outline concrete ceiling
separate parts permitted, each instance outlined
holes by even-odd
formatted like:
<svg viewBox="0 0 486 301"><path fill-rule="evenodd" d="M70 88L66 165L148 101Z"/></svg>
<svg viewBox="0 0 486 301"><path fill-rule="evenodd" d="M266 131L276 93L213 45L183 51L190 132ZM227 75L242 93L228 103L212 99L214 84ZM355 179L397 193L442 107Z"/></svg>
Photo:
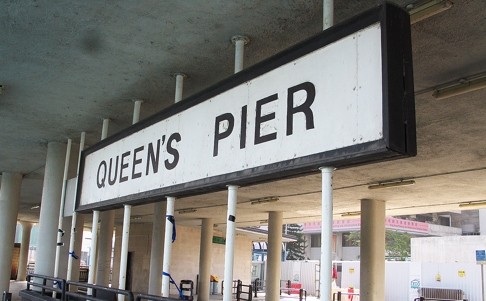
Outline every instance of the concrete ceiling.
<svg viewBox="0 0 486 301"><path fill-rule="evenodd" d="M87 144L92 145L100 139L102 118L111 118L110 135L130 126L134 99L143 99L142 119L173 104L175 83L172 73L183 72L189 75L184 84L184 96L189 96L231 75L233 71L234 48L229 39L236 34L245 34L252 40L245 50L245 65L250 66L322 30L322 1L228 1L224 0L200 1L42 1L22 0L18 1L3 1L0 5L0 25L2 36L0 47L0 83L4 88L0 96L0 172L19 172L24 174L19 219L37 221L39 210L30 208L40 202L47 145L49 141L79 140L80 131L87 131ZM472 92L440 101L433 98L431 91L434 87L486 71L486 2L482 0L456 0L452 9L412 25L412 35L416 100L418 156L411 158L339 170L334 174L334 213L337 219L341 213L359 211L360 199L369 198L386 200L388 215L457 210L459 202L486 199L486 90ZM282 210L286 222L320 219L320 174L239 188L237 226L264 224L270 210ZM189 225L199 225L201 217L214 217L216 223L223 225L226 218L226 191L177 200L176 209L197 208L196 212L178 215L178 219ZM366 0L335 0L335 21L340 22L382 2ZM416 185L378 190L368 190L368 184L386 180L403 178L416 180ZM133 208L134 222L149 222L153 212L151 204ZM250 199L277 195L280 201L251 206ZM403 7L416 0L393 1Z"/></svg>

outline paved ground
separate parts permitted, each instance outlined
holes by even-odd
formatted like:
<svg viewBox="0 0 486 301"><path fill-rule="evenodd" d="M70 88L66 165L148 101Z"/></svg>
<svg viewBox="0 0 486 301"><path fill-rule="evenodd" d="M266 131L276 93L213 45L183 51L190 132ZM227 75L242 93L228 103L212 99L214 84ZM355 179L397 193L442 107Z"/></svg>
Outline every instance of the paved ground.
<svg viewBox="0 0 486 301"><path fill-rule="evenodd" d="M20 301L19 292L21 290L25 289L26 287L26 281L11 281L10 284L10 293L12 293L12 300L10 301ZM292 295L290 296L286 295L282 295L280 299L280 301L299 301L298 295ZM253 297L253 301L264 301L265 299L265 294L263 293L258 293L258 297ZM217 295L210 295L211 300L222 300L223 296L219 294ZM313 296L308 296L306 301L315 301L319 300L319 299Z"/></svg>
<svg viewBox="0 0 486 301"><path fill-rule="evenodd" d="M20 298L18 294L19 291L26 288L26 281L11 281L10 284L10 293L12 293L12 301L20 301Z"/></svg>

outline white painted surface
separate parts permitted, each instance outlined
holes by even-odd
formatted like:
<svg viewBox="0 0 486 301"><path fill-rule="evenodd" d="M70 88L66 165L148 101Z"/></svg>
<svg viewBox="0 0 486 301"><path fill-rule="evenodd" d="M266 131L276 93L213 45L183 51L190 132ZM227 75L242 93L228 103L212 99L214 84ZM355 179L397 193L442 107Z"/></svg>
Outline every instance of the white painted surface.
<svg viewBox="0 0 486 301"><path fill-rule="evenodd" d="M316 289L318 288L316 282L317 277L316 268L319 264L319 260L293 261L289 260L282 262L281 271L281 280L290 280L294 283L302 283L302 288L306 290L308 295L316 296Z"/></svg>
<svg viewBox="0 0 486 301"><path fill-rule="evenodd" d="M474 235L476 236L459 236L437 237L415 238L411 238L411 260L415 262L429 262L442 263L453 262L476 263L475 250L484 250L486 245L486 236L480 235L481 236Z"/></svg>
<svg viewBox="0 0 486 301"><path fill-rule="evenodd" d="M80 205L85 205L207 178L290 160L341 148L383 139L381 64L381 27L376 24L282 66L177 114L143 129L88 155L85 161ZM314 118L314 128L307 129L304 114L300 112L293 114L293 133L287 136L287 89L310 81L315 87L316 95L311 107ZM260 136L276 134L276 139L255 145L255 116L257 101L275 94L279 98L261 106L261 116L271 116L270 120L259 123ZM228 126L226 121L215 125L216 117L229 112L234 118L234 129L228 137L218 141L218 155L214 156L214 141L215 131L224 132ZM165 140L160 149L159 169L156 174L150 167L147 174L148 151L150 142L154 148L165 135ZM248 116L246 124L246 147L240 150L241 111L243 106L248 106ZM167 151L168 138L175 133L179 133L181 138L170 141L171 148L177 150L180 159L174 167L166 168L165 162L174 163L174 155ZM117 156L119 160L116 179L111 186L108 180L110 160L115 164ZM308 95L303 89L294 93L294 108L304 103ZM120 183L122 154L128 152L122 163L126 164L122 176L129 178ZM134 149L144 147L135 156ZM140 174L139 178L133 178L131 173ZM106 167L99 165L106 161ZM134 160L142 160L135 165ZM112 178L115 179L113 166Z"/></svg>
<svg viewBox="0 0 486 301"><path fill-rule="evenodd" d="M38 242L36 253L36 258L42 258L41 261L36 262L35 269L36 274L52 276L54 272L55 255L56 251L58 227L58 217L60 208L62 180L63 180L64 161L66 150L66 145L58 142L48 142L47 155L44 176L46 180L43 183L42 199L41 204L39 226L39 237L43 237Z"/></svg>

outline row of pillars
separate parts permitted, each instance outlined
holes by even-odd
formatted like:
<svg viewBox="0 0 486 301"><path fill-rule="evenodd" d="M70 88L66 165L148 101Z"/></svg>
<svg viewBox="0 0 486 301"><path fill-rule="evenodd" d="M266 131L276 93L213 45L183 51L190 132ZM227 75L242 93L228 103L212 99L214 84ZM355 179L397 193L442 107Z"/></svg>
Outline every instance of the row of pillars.
<svg viewBox="0 0 486 301"><path fill-rule="evenodd" d="M63 212L62 200L65 193L66 169L69 161L70 143L69 139L65 165L60 159L66 147L60 143L49 143L48 147L39 226L39 232L42 240L39 244L36 257L43 260L37 260L35 272L40 274L57 276L59 267L59 256L60 248L55 249L60 237L51 234L63 227L63 218L56 219L56 212ZM372 200L362 203L362 217L363 221L361 261L361 284L362 300L379 300L383 299L384 267L384 204ZM164 297L169 297L169 280L171 259L172 227L170 217L174 215L175 198L168 196L165 216L165 242L161 241L159 233L163 231L164 209L161 202L154 204L154 217L152 241L151 266L149 278L149 294L157 294L161 291ZM109 274L114 221L114 211L99 212L93 211L92 241L88 282L107 285ZM332 230L332 167L322 167L322 233L320 289L321 296L331 296L331 284L330 273L332 266L331 248ZM280 280L280 254L282 239L281 233L283 212L269 212L269 230L267 288L266 301L279 300ZM10 229L15 227L20 195L21 175L3 172L0 194L0 219L4 225L10 225ZM228 205L226 239L224 282L233 283L234 246L237 196L238 187L231 184L228 188ZM199 300L209 300L209 276L211 263L212 219L202 219L200 263L200 286ZM125 288L131 209L131 205L124 205L124 214L121 245L120 264L118 285L121 290ZM0 231L0 241L5 243L0 244L0 271L8 271L10 266L14 231ZM241 36L237 36L232 39L235 46L235 73L243 70L243 57L244 45L248 43L248 38ZM74 213L71 223L71 234L69 251L74 253L77 229L82 229L83 218ZM333 25L333 0L324 0L324 29ZM176 74L176 102L182 99L183 74ZM133 124L139 121L141 101L135 101ZM8 276L4 277L2 272L0 278L0 289L8 291ZM69 256L67 280L71 280L73 273L73 256ZM226 285L224 293L224 301L231 301L231 285ZM106 139L108 131L108 118L103 121L102 139ZM80 152L84 146L84 133L80 143ZM159 289L161 271L165 272ZM98 239L98 222L101 218L101 222ZM160 251L164 249L162 263ZM54 259L50 254L57 254Z"/></svg>

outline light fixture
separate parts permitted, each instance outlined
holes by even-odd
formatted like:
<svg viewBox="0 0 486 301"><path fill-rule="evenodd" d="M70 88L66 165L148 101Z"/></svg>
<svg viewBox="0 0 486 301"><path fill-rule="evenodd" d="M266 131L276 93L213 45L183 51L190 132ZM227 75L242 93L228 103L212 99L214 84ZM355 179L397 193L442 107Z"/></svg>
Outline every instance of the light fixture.
<svg viewBox="0 0 486 301"><path fill-rule="evenodd" d="M133 217L132 215L131 220L142 220L142 216L136 215L134 216Z"/></svg>
<svg viewBox="0 0 486 301"><path fill-rule="evenodd" d="M251 205L261 204L266 203L275 202L279 200L279 198L277 197L266 197L262 198L256 199L251 200Z"/></svg>
<svg viewBox="0 0 486 301"><path fill-rule="evenodd" d="M459 95L481 89L486 88L486 75L478 78L469 80L463 79L459 81L455 84L445 88L437 89L432 94L435 98L439 100Z"/></svg>
<svg viewBox="0 0 486 301"><path fill-rule="evenodd" d="M32 210L40 208L40 204L37 204L33 205L30 209Z"/></svg>
<svg viewBox="0 0 486 301"><path fill-rule="evenodd" d="M193 213L197 211L197 209L193 208L185 208L187 209L183 209L177 210L179 214Z"/></svg>
<svg viewBox="0 0 486 301"><path fill-rule="evenodd" d="M473 201L463 202L459 203L459 207L463 208L468 207L486 207L486 200L479 200L477 201Z"/></svg>
<svg viewBox="0 0 486 301"><path fill-rule="evenodd" d="M449 0L431 0L433 1L428 1L420 5L415 6L414 4L406 5L410 15L410 23L413 24L423 20L439 13L449 9L453 6L453 2Z"/></svg>
<svg viewBox="0 0 486 301"><path fill-rule="evenodd" d="M360 216L361 214L361 212L359 211L354 211L352 212L345 212L341 214L341 217L345 217Z"/></svg>
<svg viewBox="0 0 486 301"><path fill-rule="evenodd" d="M381 189L394 187L403 186L414 185L416 181L412 180L394 180L392 181L387 181L379 182L375 184L372 184L368 186L368 189Z"/></svg>

